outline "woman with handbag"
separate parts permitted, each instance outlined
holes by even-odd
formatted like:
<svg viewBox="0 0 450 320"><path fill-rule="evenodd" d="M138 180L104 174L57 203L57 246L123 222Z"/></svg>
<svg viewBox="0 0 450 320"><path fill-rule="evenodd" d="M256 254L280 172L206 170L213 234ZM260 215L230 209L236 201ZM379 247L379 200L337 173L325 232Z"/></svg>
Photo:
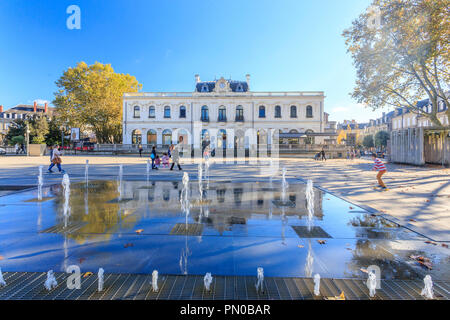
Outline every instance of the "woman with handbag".
<svg viewBox="0 0 450 320"><path fill-rule="evenodd" d="M53 151L51 161L52 162L48 169L49 174L54 172L51 169L56 165L60 173L65 173L65 170L62 170L61 165L62 160L61 159L61 152L59 151L57 146L56 145L53 149Z"/></svg>

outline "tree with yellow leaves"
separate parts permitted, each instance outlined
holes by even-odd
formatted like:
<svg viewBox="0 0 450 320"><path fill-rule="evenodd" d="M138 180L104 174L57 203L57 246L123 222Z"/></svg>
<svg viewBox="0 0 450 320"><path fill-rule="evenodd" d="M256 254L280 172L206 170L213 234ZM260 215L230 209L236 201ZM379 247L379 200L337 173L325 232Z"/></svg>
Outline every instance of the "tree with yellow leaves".
<svg viewBox="0 0 450 320"><path fill-rule="evenodd" d="M123 93L128 92L136 92L142 88L142 85L137 81L135 77L128 74L123 74L115 73L111 65L97 62L89 66L84 62L79 62L76 67L67 69L56 83L59 89L55 94L55 99L53 103L56 107L56 111L59 121L73 127L78 127L93 130L99 143L117 143L121 142L122 136L121 132L122 116L122 101Z"/></svg>
<svg viewBox="0 0 450 320"><path fill-rule="evenodd" d="M449 59L450 27L450 0L374 0L370 10L357 18L349 29L345 30L343 34L357 70L357 83L352 95L357 101L375 109L385 106L405 106L413 112L428 118L435 126L444 127L436 115L438 111L438 101L443 101L449 107L449 100L448 93L450 80ZM421 100L427 96L432 105L432 111L428 113L417 107L417 101ZM380 24L375 27L369 21L379 18ZM450 107L445 112L450 120Z"/></svg>

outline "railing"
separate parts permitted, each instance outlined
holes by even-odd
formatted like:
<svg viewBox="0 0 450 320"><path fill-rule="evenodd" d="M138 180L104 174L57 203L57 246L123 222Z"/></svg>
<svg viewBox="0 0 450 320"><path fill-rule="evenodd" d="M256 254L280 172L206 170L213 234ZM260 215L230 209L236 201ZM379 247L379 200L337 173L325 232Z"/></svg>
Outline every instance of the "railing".
<svg viewBox="0 0 450 320"><path fill-rule="evenodd" d="M279 92L226 92L225 95L240 95L244 94L257 97L262 96L274 96L278 97L287 96L323 96L325 92L321 91L301 91ZM200 93L196 92L136 92L134 93L124 93L123 96L126 97L192 97ZM203 94L207 95L224 95L221 93L209 92Z"/></svg>

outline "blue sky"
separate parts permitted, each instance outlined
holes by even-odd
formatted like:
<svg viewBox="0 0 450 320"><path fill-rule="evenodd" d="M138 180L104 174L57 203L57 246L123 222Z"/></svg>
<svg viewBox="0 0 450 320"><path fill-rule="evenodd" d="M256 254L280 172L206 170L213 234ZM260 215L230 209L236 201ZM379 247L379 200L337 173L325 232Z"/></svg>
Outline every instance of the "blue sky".
<svg viewBox="0 0 450 320"><path fill-rule="evenodd" d="M370 5L371 0L253 0L167 0L163 1L143 0L89 0L85 1L73 0L30 1L22 0L1 0L0 5L0 102L6 109L21 103L31 103L35 100L52 101L56 88L55 83L64 70L80 61L110 63L116 72L133 74L143 86L143 91L193 91L195 74L199 74L202 80L211 80L222 77L245 81L245 74L251 74L251 91L325 91L325 110L331 114L331 120L355 119L359 121L366 121L379 116L383 110L374 112L357 104L349 95L355 85L355 72L350 55L346 51L342 31L349 26L354 19ZM81 8L81 30L69 30L66 26L66 8L73 3Z"/></svg>

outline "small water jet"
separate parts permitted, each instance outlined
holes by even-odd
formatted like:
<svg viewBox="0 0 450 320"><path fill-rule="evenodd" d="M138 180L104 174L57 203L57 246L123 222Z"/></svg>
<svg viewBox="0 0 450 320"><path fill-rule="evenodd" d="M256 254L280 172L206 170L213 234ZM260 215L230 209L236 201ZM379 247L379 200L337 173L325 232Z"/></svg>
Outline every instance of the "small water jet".
<svg viewBox="0 0 450 320"><path fill-rule="evenodd" d="M38 200L41 201L42 201L42 195L43 179L43 175L42 173L43 169L43 165L39 166L38 184Z"/></svg>
<svg viewBox="0 0 450 320"><path fill-rule="evenodd" d="M314 295L319 296L320 294L320 276L317 272L314 276Z"/></svg>
<svg viewBox="0 0 450 320"><path fill-rule="evenodd" d="M152 273L152 291L154 292L158 292L159 288L158 287L158 271L156 270L155 269Z"/></svg>
<svg viewBox="0 0 450 320"><path fill-rule="evenodd" d="M70 180L69 176L66 172L63 176L62 182L64 197L64 204L63 208L64 222L64 227L67 227L68 221L70 214L69 197L70 199Z"/></svg>
<svg viewBox="0 0 450 320"><path fill-rule="evenodd" d="M123 164L120 164L119 167L118 185L119 201L123 200L122 199L122 186L123 170Z"/></svg>
<svg viewBox="0 0 450 320"><path fill-rule="evenodd" d="M369 288L369 293L370 297L374 297L376 293L377 280L376 275L374 271L372 271L368 273L367 287Z"/></svg>
<svg viewBox="0 0 450 320"><path fill-rule="evenodd" d="M148 185L150 170L151 166L150 162L151 161L147 159L146 168L146 179Z"/></svg>
<svg viewBox="0 0 450 320"><path fill-rule="evenodd" d="M212 273L206 273L206 275L204 277L204 284L205 290L209 292L210 290L210 288L213 278L211 274Z"/></svg>
<svg viewBox="0 0 450 320"><path fill-rule="evenodd" d="M0 267L0 287L6 286L6 282L5 281Z"/></svg>
<svg viewBox="0 0 450 320"><path fill-rule="evenodd" d="M87 187L88 185L88 176L89 164L89 160L86 160L85 167L85 183Z"/></svg>
<svg viewBox="0 0 450 320"><path fill-rule="evenodd" d="M258 267L257 270L257 276L256 291L259 292L264 292L263 286L264 278L264 271L262 267Z"/></svg>
<svg viewBox="0 0 450 320"><path fill-rule="evenodd" d="M283 203L286 203L286 193L288 186L288 182L287 184L286 178L285 176L287 171L285 167L283 167L282 172L282 194L281 198Z"/></svg>
<svg viewBox="0 0 450 320"><path fill-rule="evenodd" d="M307 181L306 189L305 194L306 192L307 207L308 213L307 217L307 221L308 231L310 231L312 226L313 226L314 208L314 194L313 183L312 179Z"/></svg>
<svg viewBox="0 0 450 320"><path fill-rule="evenodd" d="M57 282L52 269L47 272L47 278L44 284L45 288L49 291L56 287L57 286Z"/></svg>
<svg viewBox="0 0 450 320"><path fill-rule="evenodd" d="M312 277L313 269L313 265L314 261L312 248L311 245L311 240L309 240L308 248L308 252L306 260L305 271L306 278L307 277Z"/></svg>
<svg viewBox="0 0 450 320"><path fill-rule="evenodd" d="M430 275L426 275L424 279L424 285L425 285L421 292L421 295L426 297L428 299L432 299L434 298L433 289L433 284L432 279Z"/></svg>
<svg viewBox="0 0 450 320"><path fill-rule="evenodd" d="M104 283L104 270L103 268L99 268L98 273L98 290L99 292L103 291Z"/></svg>

